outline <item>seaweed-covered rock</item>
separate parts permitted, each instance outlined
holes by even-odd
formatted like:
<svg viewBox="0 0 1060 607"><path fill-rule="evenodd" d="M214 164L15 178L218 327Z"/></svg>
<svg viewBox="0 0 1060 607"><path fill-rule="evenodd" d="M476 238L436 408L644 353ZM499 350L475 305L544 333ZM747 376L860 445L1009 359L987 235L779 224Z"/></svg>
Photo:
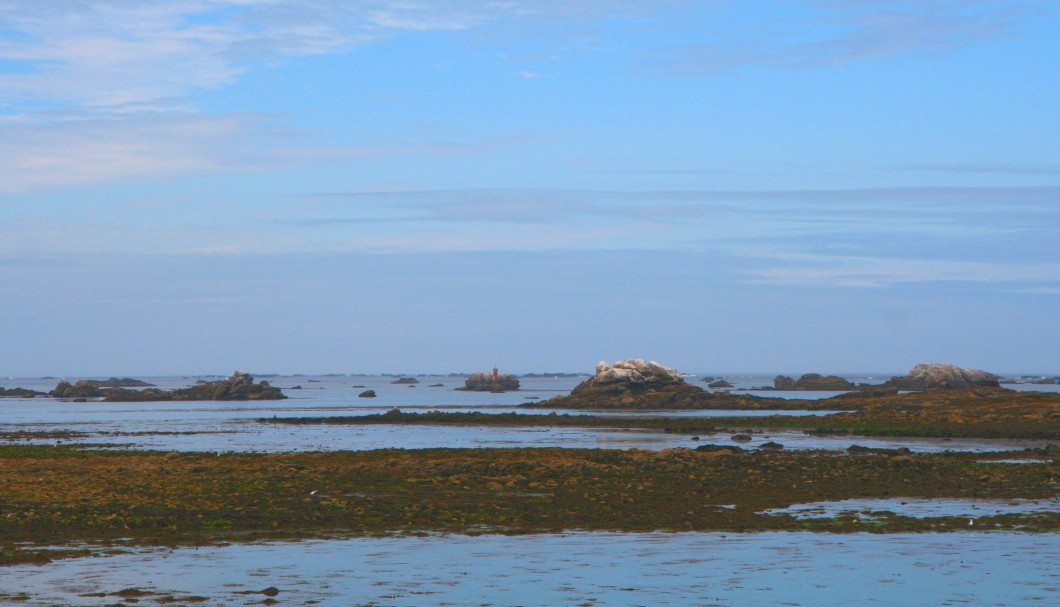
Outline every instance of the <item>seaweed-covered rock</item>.
<svg viewBox="0 0 1060 607"><path fill-rule="evenodd" d="M368 389L358 394L358 397L363 398L373 398L377 397L376 391Z"/></svg>
<svg viewBox="0 0 1060 607"><path fill-rule="evenodd" d="M103 394L107 402L184 401L222 401L245 400L277 400L287 398L280 389L272 386L266 380L255 384L253 377L247 372L237 371L230 377L220 381L206 383L187 388L166 391L154 388L149 388L137 391L118 388L107 389Z"/></svg>
<svg viewBox="0 0 1060 607"><path fill-rule="evenodd" d="M731 383L723 379L719 379L708 383L708 388L715 389L729 389L735 387Z"/></svg>
<svg viewBox="0 0 1060 607"><path fill-rule="evenodd" d="M392 384L417 384L420 382L416 378L408 377L402 377L390 382Z"/></svg>
<svg viewBox="0 0 1060 607"><path fill-rule="evenodd" d="M464 388L457 388L458 390L500 392L518 390L520 387L520 381L514 375L499 373L495 367L491 372L478 372L473 374L466 380Z"/></svg>
<svg viewBox="0 0 1060 607"><path fill-rule="evenodd" d="M18 387L9 389L0 387L0 398L4 397L19 398L31 398L39 396L46 396L46 393L22 388Z"/></svg>
<svg viewBox="0 0 1060 607"><path fill-rule="evenodd" d="M774 389L789 391L846 391L855 389L856 386L844 378L832 375L825 376L815 373L803 374L797 381L787 376L779 375L774 378Z"/></svg>
<svg viewBox="0 0 1060 607"><path fill-rule="evenodd" d="M56 386L53 390L49 392L49 395L57 398L94 398L104 396L98 383L93 381L85 380L80 380L73 384L63 378Z"/></svg>
<svg viewBox="0 0 1060 607"><path fill-rule="evenodd" d="M966 389L976 387L999 387L999 376L985 371L970 369L963 369L951 364L932 363L928 364L922 363L917 365L905 376L896 376L885 382L883 386L905 390L916 391L934 389Z"/></svg>

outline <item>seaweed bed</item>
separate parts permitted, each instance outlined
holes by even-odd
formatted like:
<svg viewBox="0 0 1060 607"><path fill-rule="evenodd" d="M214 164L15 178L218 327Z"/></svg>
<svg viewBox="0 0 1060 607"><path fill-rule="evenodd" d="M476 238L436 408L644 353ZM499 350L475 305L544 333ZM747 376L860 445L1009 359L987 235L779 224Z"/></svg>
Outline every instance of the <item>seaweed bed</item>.
<svg viewBox="0 0 1060 607"><path fill-rule="evenodd" d="M798 429L817 434L849 434L874 436L1060 439L1060 407L1044 408L1025 405L1007 408L990 405L966 406L959 410L921 405L885 405L863 411L817 416L772 415L768 416L666 417L623 417L582 414L535 414L463 412L447 412L405 413L396 409L383 414L352 416L261 418L258 423L360 425L383 424L418 424L526 427L567 427L645 429L676 433L709 434L747 428Z"/></svg>
<svg viewBox="0 0 1060 607"><path fill-rule="evenodd" d="M321 537L383 533L457 532L536 533L574 529L623 531L682 530L718 531L807 530L846 532L954 531L968 528L965 519L946 517L919 519L894 515L866 522L845 518L803 520L787 515L763 515L762 510L815 501L889 497L1050 498L1060 494L1060 463L1053 449L1014 453L1048 461L1018 465L991 465L974 453L914 454L873 450L842 456L826 452L744 452L677 449L659 452L591 449L450 449L285 453L182 453L83 450L69 447L17 445L0 448L0 563L40 562L66 554L43 547L77 541L104 542L124 537L138 543L172 545L239 539ZM984 516L976 528L1060 532L1060 512Z"/></svg>

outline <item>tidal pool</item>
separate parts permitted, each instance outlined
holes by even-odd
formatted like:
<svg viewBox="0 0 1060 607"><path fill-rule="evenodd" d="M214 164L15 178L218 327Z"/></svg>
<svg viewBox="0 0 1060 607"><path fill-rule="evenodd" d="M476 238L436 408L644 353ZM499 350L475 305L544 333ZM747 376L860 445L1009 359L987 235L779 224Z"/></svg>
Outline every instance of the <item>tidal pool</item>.
<svg viewBox="0 0 1060 607"><path fill-rule="evenodd" d="M789 514L798 518L831 518L847 513L871 517L873 513L890 512L902 516L920 518L953 516L968 517L974 522L975 517L991 516L1003 514L1020 514L1044 512L1060 512L1060 498L1044 499L1018 499L898 498L858 499L797 504L788 507L763 511L768 514Z"/></svg>
<svg viewBox="0 0 1060 607"><path fill-rule="evenodd" d="M400 537L245 544L203 548L141 549L118 555L63 560L43 566L22 565L0 569L0 604L100 606L120 600L114 593L131 588L140 590L139 605L158 604L192 596L205 598L208 605L258 605L266 596L257 591L275 587L280 604L348 607L356 605L397 606L451 605L506 606L721 606L776 605L816 607L862 605L944 606L949 605L1001 606L1056 605L1060 600L1060 535L968 532L947 534L833 535L802 533L721 534L717 533L572 533L526 536L460 536Z"/></svg>

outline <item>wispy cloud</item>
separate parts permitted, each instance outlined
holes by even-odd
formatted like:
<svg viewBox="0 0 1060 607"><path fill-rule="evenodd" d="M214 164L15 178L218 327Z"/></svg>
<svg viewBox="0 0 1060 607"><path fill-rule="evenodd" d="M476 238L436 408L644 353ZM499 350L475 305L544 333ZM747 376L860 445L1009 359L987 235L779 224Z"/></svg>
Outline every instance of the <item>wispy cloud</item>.
<svg viewBox="0 0 1060 607"><path fill-rule="evenodd" d="M807 69L834 66L852 62L914 53L923 54L945 53L1012 34L1021 22L1034 13L1024 2L1009 0L962 2L951 0L868 0L857 2L837 2L809 3L800 16L764 21L742 31L716 30L704 40L644 51L643 59L646 65L661 72L691 75L706 75L730 72L753 66L792 69Z"/></svg>
<svg viewBox="0 0 1060 607"><path fill-rule="evenodd" d="M778 263L772 267L744 271L749 284L808 286L834 286L880 288L906 283L957 282L1016 284L1021 283L1060 283L1060 263L989 263L952 260L801 254L778 251L768 255L767 259Z"/></svg>

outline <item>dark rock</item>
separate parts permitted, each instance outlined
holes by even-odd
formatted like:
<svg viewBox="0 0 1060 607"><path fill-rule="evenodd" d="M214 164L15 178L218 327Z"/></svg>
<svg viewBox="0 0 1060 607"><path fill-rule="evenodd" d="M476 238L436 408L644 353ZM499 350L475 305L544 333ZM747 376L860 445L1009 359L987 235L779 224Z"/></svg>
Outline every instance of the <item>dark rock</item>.
<svg viewBox="0 0 1060 607"><path fill-rule="evenodd" d="M774 450L783 450L785 445L772 441L770 441L759 445L759 449Z"/></svg>
<svg viewBox="0 0 1060 607"><path fill-rule="evenodd" d="M128 377L120 378L111 377L110 379L96 382L100 388L108 388L119 387L123 388L130 387L153 387L156 385Z"/></svg>
<svg viewBox="0 0 1060 607"><path fill-rule="evenodd" d="M95 398L103 396L98 383L86 380L80 380L73 384L65 380L61 380L53 390L49 392L49 395L57 398Z"/></svg>
<svg viewBox="0 0 1060 607"><path fill-rule="evenodd" d="M896 376L885 382L883 386L905 391L919 391L933 389L964 389L976 387L1000 387L999 376L984 371L959 368L951 364L942 364L938 363L926 364L918 364L905 376Z"/></svg>
<svg viewBox="0 0 1060 607"><path fill-rule="evenodd" d="M733 388L734 386L730 383L723 379L722 379L708 383L708 388L716 389L720 389Z"/></svg>
<svg viewBox="0 0 1060 607"><path fill-rule="evenodd" d="M735 442L750 442L753 438L747 434L736 434L731 436L731 440Z"/></svg>
<svg viewBox="0 0 1060 607"><path fill-rule="evenodd" d="M365 390L358 395L358 397L363 398L375 398L377 395L375 391L373 390Z"/></svg>
<svg viewBox="0 0 1060 607"><path fill-rule="evenodd" d="M266 380L255 384L253 378L249 373L237 371L230 377L220 381L206 383L187 388L166 391L155 388L148 388L140 391L117 388L107 389L103 394L107 402L186 401L231 401L254 400L277 400L287 398L280 389L272 386Z"/></svg>
<svg viewBox="0 0 1060 607"><path fill-rule="evenodd" d="M728 445L704 444L695 448L694 451L699 452L724 452L739 453L744 452L744 449L738 446Z"/></svg>
<svg viewBox="0 0 1060 607"><path fill-rule="evenodd" d="M432 384L427 387L444 387L444 384L438 383L434 384Z"/></svg>
<svg viewBox="0 0 1060 607"><path fill-rule="evenodd" d="M300 385L296 385L289 388L288 389L296 390L300 390L304 388Z"/></svg>
<svg viewBox="0 0 1060 607"><path fill-rule="evenodd" d="M261 595L262 594L266 596L271 597L277 596L280 592L278 588L274 587L269 587L261 591Z"/></svg>
<svg viewBox="0 0 1060 607"><path fill-rule="evenodd" d="M394 384L418 384L419 382L417 379L409 377L402 377L389 383Z"/></svg>
<svg viewBox="0 0 1060 607"><path fill-rule="evenodd" d="M799 380L795 380L790 377L779 375L774 378L774 389L778 390L793 391L805 390L810 391L846 391L855 389L855 385L843 378L834 375L824 376L814 373L809 373L801 376Z"/></svg>
<svg viewBox="0 0 1060 607"><path fill-rule="evenodd" d="M519 380L514 375L499 373L495 367L491 372L478 372L473 374L465 380L465 386L456 390L500 392L518 390L520 386Z"/></svg>
<svg viewBox="0 0 1060 607"><path fill-rule="evenodd" d="M46 393L17 387L9 389L0 388L0 397L25 398L31 398L39 396L46 396Z"/></svg>

